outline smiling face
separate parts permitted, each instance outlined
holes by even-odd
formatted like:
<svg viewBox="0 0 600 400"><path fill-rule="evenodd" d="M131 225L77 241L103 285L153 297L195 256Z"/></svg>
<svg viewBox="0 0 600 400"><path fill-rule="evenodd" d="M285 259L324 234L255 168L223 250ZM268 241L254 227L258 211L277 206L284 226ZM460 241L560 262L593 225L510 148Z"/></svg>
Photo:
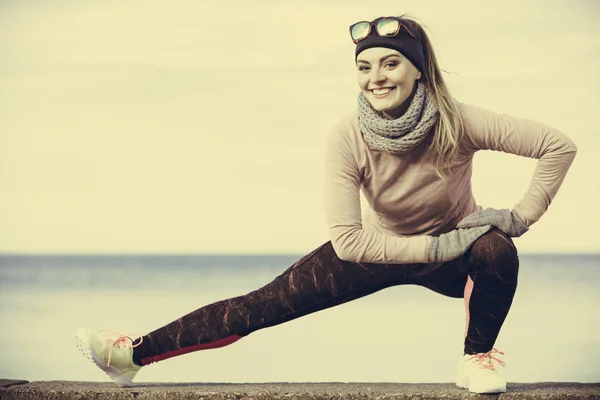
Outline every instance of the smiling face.
<svg viewBox="0 0 600 400"><path fill-rule="evenodd" d="M421 78L421 73L409 60L396 50L380 47L373 47L360 52L357 58L357 78L359 87L364 95L375 110L383 112L393 118L399 118L408 108L417 80Z"/></svg>

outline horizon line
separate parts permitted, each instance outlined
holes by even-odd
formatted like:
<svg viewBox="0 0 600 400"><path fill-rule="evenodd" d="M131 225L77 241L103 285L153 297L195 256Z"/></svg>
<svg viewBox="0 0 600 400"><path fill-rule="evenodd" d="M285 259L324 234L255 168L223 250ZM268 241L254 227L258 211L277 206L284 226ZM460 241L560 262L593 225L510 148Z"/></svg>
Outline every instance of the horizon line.
<svg viewBox="0 0 600 400"><path fill-rule="evenodd" d="M96 257L111 256L142 256L146 257L167 256L181 257L194 256L275 256L298 256L302 257L309 253L283 252L267 252L263 253L251 252L0 252L0 257L33 257L46 256L50 257L71 256ZM518 255L593 255L600 256L600 250L596 251L550 251L546 252L540 251L533 251L519 252Z"/></svg>

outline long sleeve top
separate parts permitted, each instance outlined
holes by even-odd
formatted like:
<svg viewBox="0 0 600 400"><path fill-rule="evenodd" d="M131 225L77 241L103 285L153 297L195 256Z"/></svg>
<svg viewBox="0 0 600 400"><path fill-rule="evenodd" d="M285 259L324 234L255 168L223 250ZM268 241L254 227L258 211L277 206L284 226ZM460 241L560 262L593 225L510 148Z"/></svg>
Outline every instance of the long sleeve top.
<svg viewBox="0 0 600 400"><path fill-rule="evenodd" d="M329 235L336 254L342 259L358 262L385 263L429 263L432 236L453 230L461 219L481 208L474 198L471 185L473 157L477 150L495 150L531 158L538 159L531 182L524 196L513 208L528 226L540 219L556 194L576 154L576 145L562 132L535 121L495 113L475 106L459 103L459 109L463 118L464 132L451 166L451 171L444 182L436 173L431 156L426 151L433 134L408 153L398 155L369 148L364 141L359 127L356 111L342 118L329 132L326 146L324 206ZM361 213L360 190L369 204Z"/></svg>

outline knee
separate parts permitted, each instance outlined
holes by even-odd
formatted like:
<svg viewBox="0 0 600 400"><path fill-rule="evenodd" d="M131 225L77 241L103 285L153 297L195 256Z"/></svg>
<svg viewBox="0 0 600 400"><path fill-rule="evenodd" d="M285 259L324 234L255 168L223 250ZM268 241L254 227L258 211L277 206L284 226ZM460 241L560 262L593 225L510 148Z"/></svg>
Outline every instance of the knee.
<svg viewBox="0 0 600 400"><path fill-rule="evenodd" d="M518 273L519 264L517 250L511 238L500 230L494 228L481 237L472 245L469 255L469 264L475 267L477 273L482 272L500 277L506 279L514 278Z"/></svg>

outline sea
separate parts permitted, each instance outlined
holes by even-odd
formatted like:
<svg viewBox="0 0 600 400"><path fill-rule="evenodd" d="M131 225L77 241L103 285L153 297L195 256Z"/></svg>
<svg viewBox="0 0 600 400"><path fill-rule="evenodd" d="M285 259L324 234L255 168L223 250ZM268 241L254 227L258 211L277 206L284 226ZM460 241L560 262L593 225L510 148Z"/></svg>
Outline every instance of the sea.
<svg viewBox="0 0 600 400"><path fill-rule="evenodd" d="M1 254L0 262L0 378L39 381L55 380L108 381L108 377L80 353L74 343L73 334L80 326L131 334L145 334L207 304L253 291L268 283L303 255L19 255ZM138 382L408 382L453 382L463 347L465 317L463 300L445 297L419 286L395 286L353 301L255 332L226 347L195 352L158 362L140 370L136 378ZM504 373L511 382L600 382L600 254L521 254L519 284L512 306L495 346L502 354Z"/></svg>

